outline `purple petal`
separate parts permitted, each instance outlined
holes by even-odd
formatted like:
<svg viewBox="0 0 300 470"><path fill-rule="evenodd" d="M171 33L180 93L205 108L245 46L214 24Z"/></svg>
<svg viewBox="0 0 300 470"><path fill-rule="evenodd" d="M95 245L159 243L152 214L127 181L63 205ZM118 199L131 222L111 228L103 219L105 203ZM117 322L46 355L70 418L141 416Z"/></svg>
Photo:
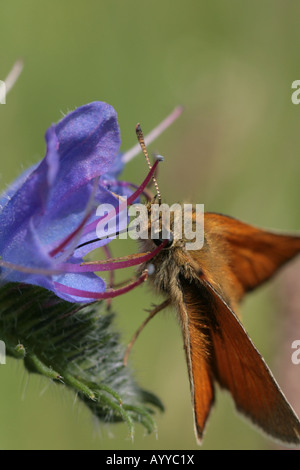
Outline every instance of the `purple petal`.
<svg viewBox="0 0 300 470"><path fill-rule="evenodd" d="M66 185L69 188L76 188L97 176L107 173L113 165L118 154L120 143L120 135L116 113L112 107L106 103L94 102L77 109L69 114L61 121L57 124L55 129L59 143L59 151L61 167L59 174L59 178L55 185L56 189L59 189L59 193L64 193L63 189Z"/></svg>
<svg viewBox="0 0 300 470"><path fill-rule="evenodd" d="M45 157L42 161L25 179L22 185L14 193L11 198L3 208L0 214L0 254L3 255L3 250L19 232L26 231L29 221L34 218L40 217L44 214L48 200L49 188L49 183L55 176L54 172L58 159L56 149L58 145L56 134L52 126L46 134L47 144L47 152ZM52 162L54 165L54 169L52 169ZM19 185L18 181L15 185Z"/></svg>
<svg viewBox="0 0 300 470"><path fill-rule="evenodd" d="M35 164L21 173L15 181L9 185L9 187L1 194L0 199L0 211L2 211L4 207L10 200L13 196L19 189L24 183L30 174L35 170L38 165L39 164Z"/></svg>
<svg viewBox="0 0 300 470"><path fill-rule="evenodd" d="M87 297L81 297L73 294L71 289L69 293L69 288L75 289L81 291L87 291L94 292L98 294L102 293L106 290L106 286L104 280L92 273L86 273L82 274L74 273L76 274L71 273L58 276L53 276L53 291L61 298L67 301L72 302L87 302L95 300L91 295L88 300Z"/></svg>

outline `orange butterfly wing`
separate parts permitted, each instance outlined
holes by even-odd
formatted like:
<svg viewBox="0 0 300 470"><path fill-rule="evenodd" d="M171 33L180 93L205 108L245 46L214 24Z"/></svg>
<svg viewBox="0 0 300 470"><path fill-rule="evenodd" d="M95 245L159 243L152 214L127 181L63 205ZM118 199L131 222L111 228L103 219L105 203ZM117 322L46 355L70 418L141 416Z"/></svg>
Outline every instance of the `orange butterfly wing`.
<svg viewBox="0 0 300 470"><path fill-rule="evenodd" d="M194 414L196 437L201 441L207 419L214 401L214 382L216 381L230 392L235 402L237 409L268 434L281 441L292 444L300 445L300 422L279 387L263 359L253 344L234 312L245 293L255 288L267 280L285 263L300 252L300 237L296 235L285 235L259 229L230 217L212 213L205 213L204 226L204 245L201 250L185 252L182 257L194 273L183 270L176 282L182 296L175 296L182 328L191 389Z"/></svg>
<svg viewBox="0 0 300 470"><path fill-rule="evenodd" d="M225 274L230 280L232 287L229 301L233 300L240 301L246 292L250 291L269 279L280 267L295 256L300 252L300 236L277 233L260 229L244 223L230 217L212 213L205 213L204 226L206 238L215 260L223 257L222 261L221 270L225 270ZM197 261L201 255L201 250L198 252L191 252L192 257ZM213 277L214 273L208 273L208 280L213 284ZM213 250L219 250L216 254ZM222 278L220 282L222 285Z"/></svg>
<svg viewBox="0 0 300 470"><path fill-rule="evenodd" d="M195 434L199 444L201 442L206 422L209 416L210 411L214 401L214 389L212 371L210 361L210 339L208 335L207 323L199 310L199 304L193 300L188 289L182 289L183 300L177 304L183 335L186 358L188 369L194 414Z"/></svg>
<svg viewBox="0 0 300 470"><path fill-rule="evenodd" d="M211 332L213 355L212 368L216 379L220 385L230 391L238 410L244 414L268 434L281 441L296 445L300 445L300 422L279 387L263 359L251 341L242 325L232 310L228 307L220 296L209 284L205 283L211 294L213 299L211 303L212 323Z"/></svg>
<svg viewBox="0 0 300 470"><path fill-rule="evenodd" d="M291 444L300 445L300 422L280 389L263 359L253 344L237 317L210 284L205 281L191 282L180 279L183 301L179 308L180 317L183 324L184 336L188 333L190 337L185 337L185 347L187 354L188 366L190 377L196 432L196 437L201 441L205 425L213 400L213 381L215 380L230 392L238 410L248 417L266 433L281 441ZM184 314L186 318L182 321Z"/></svg>

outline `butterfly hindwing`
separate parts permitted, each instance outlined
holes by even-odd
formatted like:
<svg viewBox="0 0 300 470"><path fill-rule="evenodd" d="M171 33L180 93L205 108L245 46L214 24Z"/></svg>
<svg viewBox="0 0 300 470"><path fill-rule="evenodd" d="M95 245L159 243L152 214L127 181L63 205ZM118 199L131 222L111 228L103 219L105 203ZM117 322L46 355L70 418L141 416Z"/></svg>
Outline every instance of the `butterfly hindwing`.
<svg viewBox="0 0 300 470"><path fill-rule="evenodd" d="M224 255L226 264L223 268L227 268L227 274L230 278L234 288L234 294L239 302L245 293L255 288L267 280L283 265L295 256L300 252L300 235L294 235L282 234L264 230L257 228L231 217L213 213L205 213L205 218L204 227L207 240L212 246L219 245L219 251L218 256ZM201 249L198 256L201 256ZM216 259L216 253L213 254Z"/></svg>

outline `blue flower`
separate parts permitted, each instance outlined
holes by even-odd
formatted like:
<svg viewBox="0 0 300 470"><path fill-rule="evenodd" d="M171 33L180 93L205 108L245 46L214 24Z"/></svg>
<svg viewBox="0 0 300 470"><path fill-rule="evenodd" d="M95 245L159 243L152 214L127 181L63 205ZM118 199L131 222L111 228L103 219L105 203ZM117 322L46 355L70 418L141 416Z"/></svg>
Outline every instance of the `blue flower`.
<svg viewBox="0 0 300 470"><path fill-rule="evenodd" d="M116 113L112 107L105 103L95 102L79 108L67 115L56 125L52 125L48 130L45 137L47 146L46 156L39 164L19 177L1 198L0 227L0 254L3 260L12 264L32 269L33 273L2 268L1 280L7 282L22 282L38 285L53 291L67 300L74 300L71 295L61 294L55 283L82 289L84 286L96 292L102 292L106 289L104 281L93 273L64 273L57 275L47 275L47 271L53 272L64 258L63 253L50 254L63 239L74 232L84 218L87 206L92 197L94 178L103 176L112 168L119 151L120 143L120 134ZM94 205L109 203L117 207L117 198L108 191L106 187L98 183L94 198ZM45 274L34 273L34 268L45 269ZM72 262L79 264L83 259L72 257Z"/></svg>
<svg viewBox="0 0 300 470"><path fill-rule="evenodd" d="M120 133L115 110L108 104L101 102L94 102L78 108L64 117L57 125L52 125L47 131L45 137L47 148L45 157L41 162L23 173L7 190L0 198L0 279L1 283L13 282L37 285L46 288L65 300L73 302L86 302L114 296L127 291L145 280L143 276L129 287L120 289L117 293L107 292L104 280L97 276L94 272L111 270L142 262L144 258L131 264L125 261L117 263L95 263L95 265L82 265L84 256L94 249L107 244L111 238L99 240L96 235L96 227L99 222L95 208L102 204L109 204L116 210L110 215L115 218L117 230L123 230L127 224L127 205L135 201L145 188L157 166L156 162L143 183L132 195L131 184L116 179L123 169L124 160L119 152L120 142ZM131 195L125 205L120 209L118 195ZM121 216L125 209L125 218Z"/></svg>

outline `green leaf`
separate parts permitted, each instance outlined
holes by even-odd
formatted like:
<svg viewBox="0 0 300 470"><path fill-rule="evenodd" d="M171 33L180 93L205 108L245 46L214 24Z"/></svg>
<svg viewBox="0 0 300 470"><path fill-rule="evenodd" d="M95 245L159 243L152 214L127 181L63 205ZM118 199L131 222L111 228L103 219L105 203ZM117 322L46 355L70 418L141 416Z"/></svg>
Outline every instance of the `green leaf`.
<svg viewBox="0 0 300 470"><path fill-rule="evenodd" d="M134 422L140 422L150 433L156 429L152 415L156 407L163 411L163 405L155 395L140 388L133 377L132 371L123 365L124 348L120 343L119 335L113 328L114 314L105 312L104 303L97 303L81 305L63 301L47 290L33 286L13 284L5 284L0 289L0 338L5 342L8 355L23 361L28 372L40 374L49 379L72 389L99 419L106 422L123 421L127 423L132 439L134 434Z"/></svg>

